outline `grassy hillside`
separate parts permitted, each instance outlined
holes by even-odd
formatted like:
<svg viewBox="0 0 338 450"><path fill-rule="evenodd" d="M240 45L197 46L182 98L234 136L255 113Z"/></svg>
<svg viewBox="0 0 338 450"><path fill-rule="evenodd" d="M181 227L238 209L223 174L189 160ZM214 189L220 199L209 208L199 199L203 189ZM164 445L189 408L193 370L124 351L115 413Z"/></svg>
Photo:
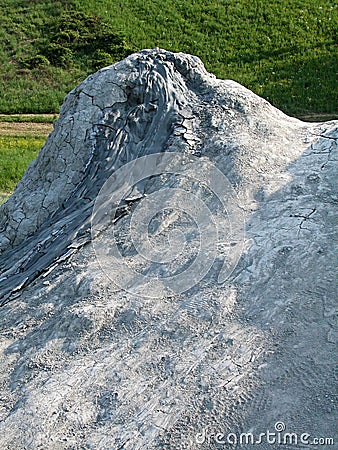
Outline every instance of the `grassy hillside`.
<svg viewBox="0 0 338 450"><path fill-rule="evenodd" d="M131 52L144 48L161 47L169 50L188 52L200 57L208 69L221 78L231 78L248 87L287 113L295 115L314 113L337 114L337 83L337 24L338 5L335 1L325 0L144 0L65 0L61 1L25 0L2 0L0 10L0 113L56 113L66 93L90 73L103 66L122 58Z"/></svg>
<svg viewBox="0 0 338 450"><path fill-rule="evenodd" d="M0 136L0 204L7 198L23 175L30 162L35 159L39 150L45 142L45 136Z"/></svg>

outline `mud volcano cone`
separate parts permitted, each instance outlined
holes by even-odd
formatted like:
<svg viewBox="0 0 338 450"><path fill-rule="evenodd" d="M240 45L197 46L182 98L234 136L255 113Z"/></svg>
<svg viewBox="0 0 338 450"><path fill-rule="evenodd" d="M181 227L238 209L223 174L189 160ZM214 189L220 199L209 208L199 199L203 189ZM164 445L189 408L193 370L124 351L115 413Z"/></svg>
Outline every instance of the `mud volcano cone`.
<svg viewBox="0 0 338 450"><path fill-rule="evenodd" d="M67 96L53 130L36 160L32 162L10 199L0 208L0 329L0 449L122 449L186 449L232 447L258 442L265 449L291 444L307 447L317 437L333 439L335 259L337 121L310 124L289 117L235 81L219 80L206 71L201 61L194 56L157 49L139 52L90 76Z"/></svg>

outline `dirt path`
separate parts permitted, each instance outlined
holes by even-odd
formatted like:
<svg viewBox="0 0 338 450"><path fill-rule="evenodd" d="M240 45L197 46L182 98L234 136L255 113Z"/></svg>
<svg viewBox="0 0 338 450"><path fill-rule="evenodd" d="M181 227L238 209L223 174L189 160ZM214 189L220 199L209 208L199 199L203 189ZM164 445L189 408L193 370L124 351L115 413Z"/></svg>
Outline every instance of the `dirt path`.
<svg viewBox="0 0 338 450"><path fill-rule="evenodd" d="M299 119L304 121L311 122L321 122L333 120L337 120L338 118L338 116L333 114L320 114L312 113L310 114L306 114L297 116Z"/></svg>
<svg viewBox="0 0 338 450"><path fill-rule="evenodd" d="M0 134L6 135L39 136L43 135L46 136L52 131L53 127L52 123L45 123L23 122L0 122Z"/></svg>
<svg viewBox="0 0 338 450"><path fill-rule="evenodd" d="M57 118L57 114L20 114L10 115L0 114L0 134L13 135L35 136L48 135L52 131L53 127L52 121ZM50 120L51 122L43 122L44 118L46 120Z"/></svg>

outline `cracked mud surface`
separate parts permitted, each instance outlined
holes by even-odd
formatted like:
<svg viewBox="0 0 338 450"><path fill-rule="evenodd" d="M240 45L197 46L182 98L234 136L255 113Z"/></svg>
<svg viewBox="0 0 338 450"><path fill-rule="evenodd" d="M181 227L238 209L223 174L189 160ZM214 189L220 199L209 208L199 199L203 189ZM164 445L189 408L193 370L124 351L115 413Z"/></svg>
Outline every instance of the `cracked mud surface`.
<svg viewBox="0 0 338 450"><path fill-rule="evenodd" d="M89 77L67 97L55 127L36 161L31 164L10 200L0 208L1 244L0 441L1 449L170 449L225 448L211 438L199 446L195 436L207 428L211 432L231 433L273 431L275 422L284 421L289 432L307 433L314 437L334 437L335 335L335 280L336 206L337 121L309 124L288 117L237 83L219 80L207 73L197 57L154 50L140 52ZM169 150L210 160L226 175L236 191L246 221L245 250L232 275L223 283L217 283L217 263L201 282L183 295L153 299L136 297L118 288L105 276L95 256L91 241L90 222L93 205L102 185L118 168L138 157ZM155 189L169 188L176 180L166 178L141 185L132 202L121 205L116 227L122 239L128 231L128 218L143 198ZM275 450L275 446L265 442L258 448ZM180 180L178 186L187 187L187 181Z"/></svg>

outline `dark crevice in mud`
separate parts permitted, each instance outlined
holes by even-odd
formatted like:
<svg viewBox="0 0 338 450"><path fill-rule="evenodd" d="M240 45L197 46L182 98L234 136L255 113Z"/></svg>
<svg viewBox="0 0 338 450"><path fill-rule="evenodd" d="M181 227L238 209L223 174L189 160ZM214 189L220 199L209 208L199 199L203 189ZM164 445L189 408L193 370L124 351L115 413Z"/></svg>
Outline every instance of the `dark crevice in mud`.
<svg viewBox="0 0 338 450"><path fill-rule="evenodd" d="M333 140L335 142L337 142L338 138L338 137L326 136L328 135L320 134L314 134L312 133L313 136L321 137L321 138Z"/></svg>

